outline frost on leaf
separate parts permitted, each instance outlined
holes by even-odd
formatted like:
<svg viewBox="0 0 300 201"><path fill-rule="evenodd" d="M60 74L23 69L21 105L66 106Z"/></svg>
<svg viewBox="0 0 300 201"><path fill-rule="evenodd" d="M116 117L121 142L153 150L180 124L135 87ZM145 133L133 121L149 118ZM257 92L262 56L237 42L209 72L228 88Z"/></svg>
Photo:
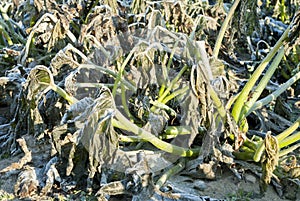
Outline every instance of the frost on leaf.
<svg viewBox="0 0 300 201"><path fill-rule="evenodd" d="M262 175L260 183L261 187L261 191L265 192L267 188L267 186L271 181L271 177L272 179L273 172L278 164L279 154L279 145L277 140L276 137L272 136L269 134L267 134L265 140L264 139L265 147L265 151L264 155L262 159Z"/></svg>

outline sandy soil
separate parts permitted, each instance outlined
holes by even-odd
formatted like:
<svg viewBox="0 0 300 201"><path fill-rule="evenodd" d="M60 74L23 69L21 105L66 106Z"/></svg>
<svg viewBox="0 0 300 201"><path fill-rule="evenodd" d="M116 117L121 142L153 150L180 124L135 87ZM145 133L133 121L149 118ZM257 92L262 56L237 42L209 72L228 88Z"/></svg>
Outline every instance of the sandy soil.
<svg viewBox="0 0 300 201"><path fill-rule="evenodd" d="M171 183L174 188L197 195L202 196L209 196L207 197L223 200L228 200L235 201L239 200L268 201L275 201L286 200L279 197L272 186L269 187L265 195L263 196L260 195L259 186L259 179L254 175L250 173L245 173L243 179L239 180L234 174L229 171L224 171L216 180L212 181L203 180L197 179L191 179L190 177L186 176L179 175L170 179L169 183ZM0 174L0 200L19 200L13 196L14 188L14 184L16 183L18 172L14 172L10 174L6 173L4 174ZM14 162L17 162L23 155L19 155L17 156L0 160L0 169L2 169ZM51 199L49 196L49 200Z"/></svg>

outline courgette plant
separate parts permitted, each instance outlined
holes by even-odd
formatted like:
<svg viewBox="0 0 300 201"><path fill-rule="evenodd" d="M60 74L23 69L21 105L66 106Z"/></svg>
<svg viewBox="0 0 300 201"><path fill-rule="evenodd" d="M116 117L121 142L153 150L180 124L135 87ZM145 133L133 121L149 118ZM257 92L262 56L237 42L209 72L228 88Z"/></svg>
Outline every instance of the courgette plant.
<svg viewBox="0 0 300 201"><path fill-rule="evenodd" d="M188 157L198 154L200 150L194 149L188 149L173 145L162 140L155 136L151 133L139 127L126 118L115 106L115 119L113 119L113 126L132 132L142 139L149 142L159 149L173 154L181 156ZM75 97L71 96L61 88L54 83L53 76L46 66L39 65L32 69L31 71L35 73L35 83L38 85L42 85L47 87L42 90L46 92L51 89L57 93L65 99L71 104L78 102L78 101ZM113 101L113 96L111 96L111 100Z"/></svg>
<svg viewBox="0 0 300 201"><path fill-rule="evenodd" d="M300 78L300 72L297 73L275 91L266 97L260 100L258 100L261 94L277 68L284 55L286 49L293 45L292 44L299 35L300 23L299 24L300 14L300 9L295 14L290 24L273 48L261 62L234 101L231 113L232 117L239 127L239 132L246 133L248 130L248 124L246 118L250 113L274 100L290 86ZM251 140L244 136L244 143L239 147L235 147L240 150L233 153L238 159L249 160L262 163L263 174L261 180L261 188L264 192L267 186L270 182L273 172L278 164L278 158L291 152L300 147L300 143L290 147L289 146L300 140L300 132L292 133L299 128L300 118L295 121L293 125L288 128L277 136L272 136L269 131L264 140L260 139L255 141ZM235 8L239 1L240 0L236 0L228 14L226 19L222 26L221 30L216 43L213 55L215 60L217 59L219 48L223 38L229 19L227 18L231 18ZM255 85L268 65L269 67L265 74L256 86ZM234 134L230 134L230 138L233 140L237 140ZM216 96L215 105L217 105L216 100L218 99Z"/></svg>
<svg viewBox="0 0 300 201"><path fill-rule="evenodd" d="M286 49L292 44L290 42L295 40L299 35L299 27L300 9L295 14L291 23L271 50L264 59L263 59L241 91L235 98L231 112L232 117L239 127L239 131L246 133L248 130L248 126L246 118L250 113L274 100L289 87L297 81L300 77L300 72L297 73L285 83L282 85L275 91L266 97L260 100L258 100L261 94L264 90L283 57ZM257 142L252 141L247 138L244 141L245 149L250 151L252 153L241 153L241 157L248 160L260 161L261 154L263 145L263 141ZM222 26L217 39L216 42L213 53L213 59L217 59L223 37L229 22L240 0L235 0ZM297 120L292 126L282 133L277 136L276 137L281 148L287 147L300 139L297 134L287 137L296 129L295 126L299 120ZM272 61L268 69L257 85L255 85L268 65ZM295 149L295 147L283 151L280 155L285 154ZM220 102L216 96L214 99L215 105L220 105ZM214 93L214 89L210 89L210 95ZM230 138L234 140L235 135L231 134Z"/></svg>

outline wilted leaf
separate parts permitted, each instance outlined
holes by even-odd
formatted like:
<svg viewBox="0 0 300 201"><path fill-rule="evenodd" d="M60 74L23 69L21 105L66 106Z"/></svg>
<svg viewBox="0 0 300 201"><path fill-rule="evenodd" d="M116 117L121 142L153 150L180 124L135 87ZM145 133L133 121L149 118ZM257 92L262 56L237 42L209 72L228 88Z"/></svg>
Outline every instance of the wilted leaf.
<svg viewBox="0 0 300 201"><path fill-rule="evenodd" d="M37 191L40 184L39 183L36 172L36 169L32 167L28 166L26 166L26 170L23 171L19 174L17 182L14 187L15 189L15 194L19 196L21 198L26 198L31 197L37 194Z"/></svg>
<svg viewBox="0 0 300 201"><path fill-rule="evenodd" d="M265 147L265 151L264 155L262 159L262 175L260 183L261 191L264 192L267 190L267 187L271 180L273 173L273 172L278 164L279 152L279 145L277 140L276 137L273 136L267 133L266 137L264 141Z"/></svg>
<svg viewBox="0 0 300 201"><path fill-rule="evenodd" d="M109 90L104 88L98 98L93 101L95 102L86 109L89 111L89 115L86 120L84 126L80 131L78 139L83 145L87 149L89 156L89 176L88 181L92 179L95 173L100 170L103 165L108 165L112 159L115 153L118 143L118 139L112 125L112 119L114 115L114 107L113 103L112 96Z"/></svg>
<svg viewBox="0 0 300 201"><path fill-rule="evenodd" d="M53 82L54 83L53 77L49 69L44 66L40 65L38 65L30 71L30 73L27 79L28 83L28 96L27 96L29 100L33 100L37 101L43 93L48 92L46 91L50 90L50 86Z"/></svg>

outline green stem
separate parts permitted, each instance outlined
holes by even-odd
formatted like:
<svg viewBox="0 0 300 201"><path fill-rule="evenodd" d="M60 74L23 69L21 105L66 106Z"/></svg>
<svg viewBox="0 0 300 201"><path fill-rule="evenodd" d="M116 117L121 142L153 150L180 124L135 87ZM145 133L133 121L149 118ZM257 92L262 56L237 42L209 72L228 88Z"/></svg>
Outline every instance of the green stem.
<svg viewBox="0 0 300 201"><path fill-rule="evenodd" d="M49 84L50 88L61 96L66 100L70 103L68 104L73 104L79 101L74 97L71 96L65 91L60 87L54 84L50 84L50 86Z"/></svg>
<svg viewBox="0 0 300 201"><path fill-rule="evenodd" d="M298 132L284 139L280 142L279 143L279 147L282 148L290 145L300 140L300 132Z"/></svg>
<svg viewBox="0 0 300 201"><path fill-rule="evenodd" d="M172 108L168 106L163 103L159 102L156 100L154 101L150 101L150 105L151 103L154 107L155 105L155 109L153 106L151 109L152 112L155 112L156 108L159 108L165 110L171 114L172 116L176 116L177 114Z"/></svg>
<svg viewBox="0 0 300 201"><path fill-rule="evenodd" d="M158 95L161 96L162 96L163 92L165 91L166 85L163 83L160 88Z"/></svg>
<svg viewBox="0 0 300 201"><path fill-rule="evenodd" d="M219 57L218 56L222 41L224 37L225 32L228 26L229 22L231 19L240 1L241 0L235 0L224 21L221 28L216 41L213 52L213 56L215 59Z"/></svg>
<svg viewBox="0 0 300 201"><path fill-rule="evenodd" d="M132 136L118 135L119 141L124 142L139 142L143 141L147 142L146 141L137 136Z"/></svg>
<svg viewBox="0 0 300 201"><path fill-rule="evenodd" d="M116 78L118 77L118 74L117 73L113 71L108 69L109 68L105 68L101 66L99 66L92 64L81 64L80 67L82 68L86 68L97 69ZM135 91L136 89L136 87L131 84L131 83L124 79L121 79L121 83L122 81L124 85L130 90Z"/></svg>
<svg viewBox="0 0 300 201"><path fill-rule="evenodd" d="M166 71L167 73L170 69L173 59L174 55L176 51L176 49L178 46L178 44L179 40L176 40L173 48L169 59L167 65L167 71Z"/></svg>
<svg viewBox="0 0 300 201"><path fill-rule="evenodd" d="M3 27L3 26L0 25L0 35L2 32L3 37L7 40L8 45L11 46L13 45L13 43L9 35Z"/></svg>
<svg viewBox="0 0 300 201"><path fill-rule="evenodd" d="M177 146L163 141L158 138L151 133L137 126L128 120L120 111L116 110L116 117L121 123L122 124L126 126L125 130L133 132L135 134L144 140L148 141L149 142L159 149L175 155L186 157L194 156L199 154L199 150L193 149L188 149Z"/></svg>
<svg viewBox="0 0 300 201"><path fill-rule="evenodd" d="M174 48L173 48L170 56L168 60L167 66L166 67L164 60L162 63L162 72L163 78L165 81L161 86L159 92L159 96L162 96L163 92L165 91L166 85L169 85L168 73L170 69L173 59L176 49L176 48L178 45L179 40L177 40L174 45ZM167 54L164 55L167 56Z"/></svg>
<svg viewBox="0 0 300 201"><path fill-rule="evenodd" d="M289 153L299 148L300 146L300 144L296 144L296 145L290 147L286 149L280 151L279 153L279 157L281 157L288 154Z"/></svg>
<svg viewBox="0 0 300 201"><path fill-rule="evenodd" d="M284 55L284 47L281 47L281 48L276 56L273 61L266 73L260 81L256 88L255 89L252 94L252 96L245 104L243 109L242 110L243 113L241 118L242 118L246 117L244 116L255 103L260 96L263 91L267 85L269 81L273 75L279 64L281 60Z"/></svg>
<svg viewBox="0 0 300 201"><path fill-rule="evenodd" d="M253 152L235 152L237 151L233 152L233 156L234 155L236 159L247 161L252 161L253 159L253 157L255 153Z"/></svg>
<svg viewBox="0 0 300 201"><path fill-rule="evenodd" d="M236 101L232 110L232 115L234 119L238 124L241 119L241 111L244 105L244 104L247 100L249 94L252 89L262 73L268 64L282 45L285 39L287 38L290 27L288 27L281 37L269 53L263 60L254 72L242 90Z"/></svg>
<svg viewBox="0 0 300 201"><path fill-rule="evenodd" d="M127 105L126 92L126 90L123 84L121 82L121 99L124 111L125 111L126 114L130 119L132 116Z"/></svg>
<svg viewBox="0 0 300 201"><path fill-rule="evenodd" d="M288 88L298 80L300 79L300 72L299 72L296 74L286 82L283 84L275 91L269 95L253 104L253 105L247 113L246 116L250 114L252 112L260 108L261 108L267 104L274 100L281 94L286 91L287 87Z"/></svg>
<svg viewBox="0 0 300 201"><path fill-rule="evenodd" d="M278 135L276 137L280 145L282 141L296 130L300 125L300 118L299 118L292 124L294 125L292 125L284 131Z"/></svg>
<svg viewBox="0 0 300 201"><path fill-rule="evenodd" d="M157 101L160 102L164 101L163 100L169 93L173 88L174 86L178 81L182 75L187 69L188 68L187 65L184 65L183 67L173 80L171 82L169 86L164 92L162 95L162 96L159 97Z"/></svg>
<svg viewBox="0 0 300 201"><path fill-rule="evenodd" d="M166 134L169 135L173 135L177 136L178 135L190 134L191 132L190 127L186 126L168 126L165 131Z"/></svg>
<svg viewBox="0 0 300 201"><path fill-rule="evenodd" d="M182 171L185 167L185 159L180 159L179 163L177 164L162 175L156 183L155 187L156 189L160 189L164 184L170 177L175 175Z"/></svg>
<svg viewBox="0 0 300 201"><path fill-rule="evenodd" d="M253 157L253 159L255 162L259 162L263 153L264 153L265 148L265 144L264 141L262 141L259 146L255 152L255 153Z"/></svg>
<svg viewBox="0 0 300 201"><path fill-rule="evenodd" d="M118 83L121 81L124 69L125 69L125 67L129 61L133 54L136 50L136 48L133 48L129 54L126 58L125 61L124 61L119 69L119 71L114 83L114 86L112 91L113 97L115 97L117 88L118 88Z"/></svg>
<svg viewBox="0 0 300 201"><path fill-rule="evenodd" d="M187 86L183 88L176 91L175 91L161 101L163 102L161 103L165 104L177 96L186 92L189 88L189 86Z"/></svg>
<svg viewBox="0 0 300 201"><path fill-rule="evenodd" d="M223 122L226 122L226 111L221 100L219 98L217 94L210 84L209 82L207 85L207 89L209 94L212 99L215 106L216 107L219 114Z"/></svg>

